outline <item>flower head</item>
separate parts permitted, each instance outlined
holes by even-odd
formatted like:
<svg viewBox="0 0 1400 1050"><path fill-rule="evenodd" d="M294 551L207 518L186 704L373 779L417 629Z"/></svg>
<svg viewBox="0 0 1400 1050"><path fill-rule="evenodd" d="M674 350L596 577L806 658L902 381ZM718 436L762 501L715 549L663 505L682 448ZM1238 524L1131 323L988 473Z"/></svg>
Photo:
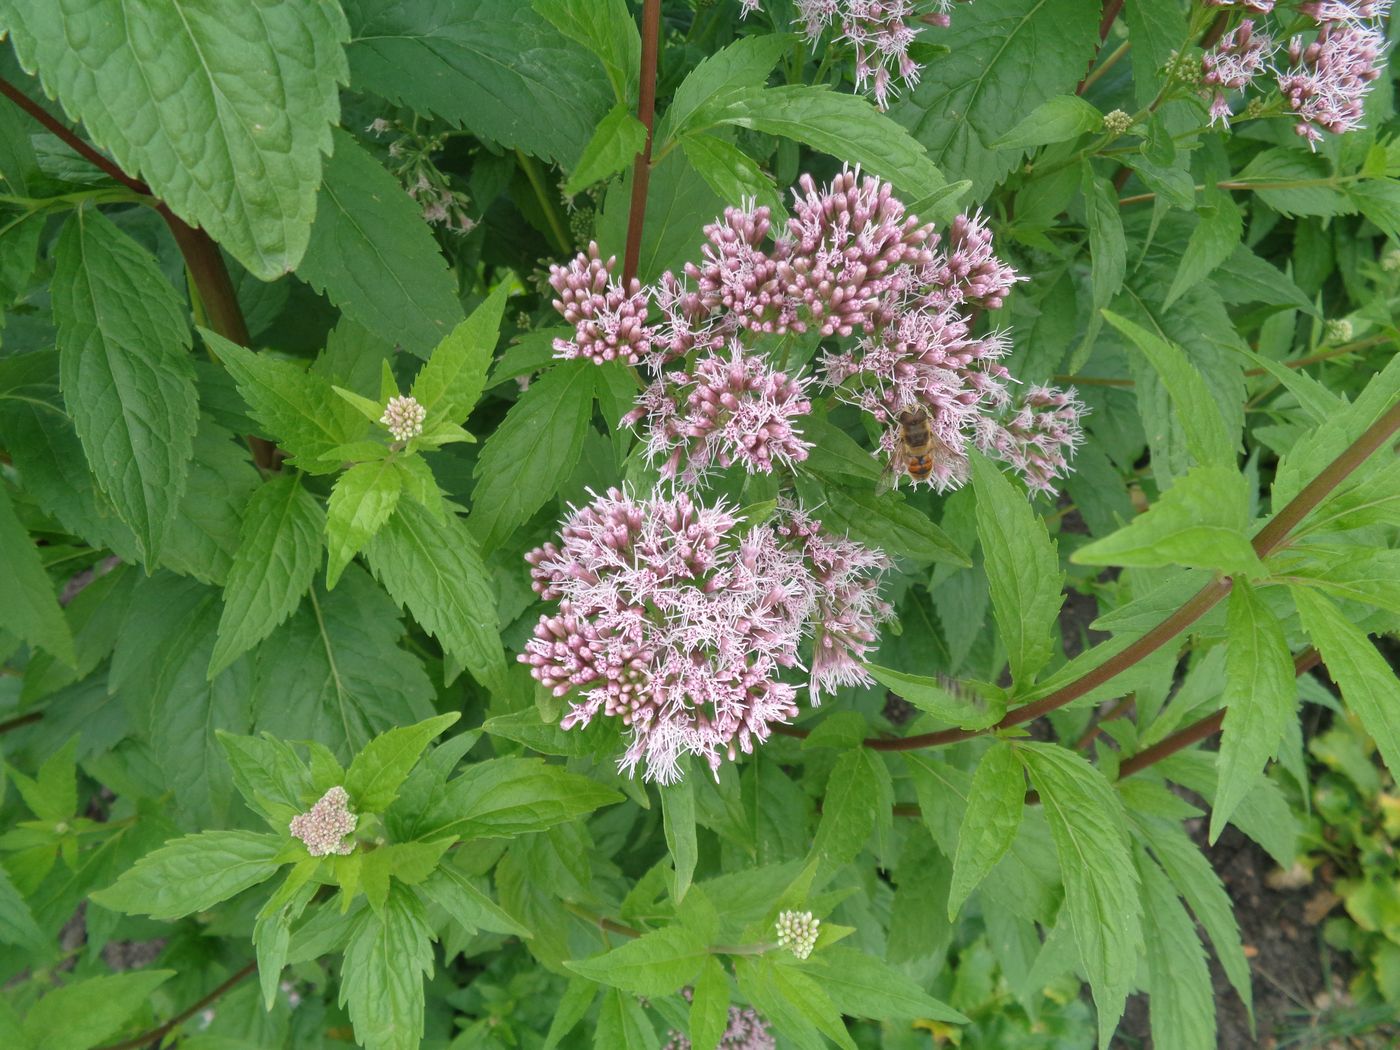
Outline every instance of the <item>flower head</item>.
<svg viewBox="0 0 1400 1050"><path fill-rule="evenodd" d="M397 441L406 441L421 434L426 416L426 409L412 396L394 396L389 399L380 421Z"/></svg>
<svg viewBox="0 0 1400 1050"><path fill-rule="evenodd" d="M355 840L347 838L356 830L358 819L348 808L349 796L342 786L331 787L307 812L293 817L289 826L290 834L304 843L310 855L318 857L332 854L347 855L353 851Z"/></svg>
<svg viewBox="0 0 1400 1050"><path fill-rule="evenodd" d="M728 1009L727 1025L715 1050L775 1050L776 1043L766 1024L755 1010L731 1005ZM663 1050L692 1050L691 1040L683 1033L671 1029ZM693 998L693 992L689 987L682 991L688 1002Z"/></svg>
<svg viewBox="0 0 1400 1050"><path fill-rule="evenodd" d="M819 935L820 921L809 911L800 912L789 910L780 913L775 924L778 946L789 948L798 959L806 960L814 948Z"/></svg>
<svg viewBox="0 0 1400 1050"><path fill-rule="evenodd" d="M1225 94L1225 90L1243 90L1263 71L1277 46L1267 34L1256 31L1255 23L1247 18L1237 26L1221 37L1214 47L1203 55L1201 84L1213 92L1210 114L1212 125L1217 119L1227 124L1231 112Z"/></svg>
<svg viewBox="0 0 1400 1050"><path fill-rule="evenodd" d="M655 336L646 319L649 296L635 278L625 287L610 276L616 264L615 256L603 261L596 243L590 243L587 253L581 253L567 266L551 265L549 282L559 296L552 305L576 329L573 340L557 339L553 343L556 356L567 359L582 357L599 364L619 358L630 364L637 364L651 353Z"/></svg>
<svg viewBox="0 0 1400 1050"><path fill-rule="evenodd" d="M1294 131L1315 147L1323 130L1339 134L1361 127L1366 96L1381 73L1385 39L1381 31L1373 26L1343 21L1324 24L1314 42L1306 43L1301 35L1294 37L1287 48L1291 66L1278 74L1279 87L1298 120Z"/></svg>

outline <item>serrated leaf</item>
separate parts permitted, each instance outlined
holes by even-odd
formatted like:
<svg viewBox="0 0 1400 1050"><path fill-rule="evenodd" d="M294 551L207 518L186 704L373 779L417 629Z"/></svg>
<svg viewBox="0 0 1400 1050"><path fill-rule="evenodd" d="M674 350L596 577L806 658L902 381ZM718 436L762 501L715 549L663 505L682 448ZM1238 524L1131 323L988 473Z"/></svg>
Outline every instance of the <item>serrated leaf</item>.
<svg viewBox="0 0 1400 1050"><path fill-rule="evenodd" d="M293 457L293 464L311 474L334 473L340 465L320 463L321 456L366 434L366 422L357 410L335 395L332 384L319 373L306 371L266 353L255 354L206 329L199 329L202 338L233 377L242 396L262 430Z"/></svg>
<svg viewBox="0 0 1400 1050"><path fill-rule="evenodd" d="M358 463L339 477L328 502L326 520L326 536L328 553L327 586L333 588L351 559L371 541L394 512L402 492L403 476L394 460Z"/></svg>
<svg viewBox="0 0 1400 1050"><path fill-rule="evenodd" d="M1062 587L1065 574L1060 570L1057 546L1050 538L1043 519L1032 510L1028 501L985 456L972 457L972 478L977 500L977 528L995 616L1016 685L1028 685L1053 654L1054 625L1063 601Z"/></svg>
<svg viewBox="0 0 1400 1050"><path fill-rule="evenodd" d="M1247 583L1236 578L1229 600L1227 631L1228 642L1225 685L1221 700L1225 713L1218 760L1219 770L1216 795L1210 821L1210 843L1214 843L1236 806L1252 788L1270 757L1277 754L1287 726L1295 717L1298 696L1292 659L1283 630L1276 617Z"/></svg>
<svg viewBox="0 0 1400 1050"><path fill-rule="evenodd" d="M1103 123L1103 116L1095 106L1077 95L1055 95L1043 101L1007 132L988 144L992 149L1022 149L1070 140L1082 134L1099 130Z"/></svg>
<svg viewBox="0 0 1400 1050"><path fill-rule="evenodd" d="M704 961L700 974L694 982L688 1019L689 1023L688 1033L693 1050L716 1050L728 1026L730 997L729 981L723 966L717 959L710 957Z"/></svg>
<svg viewBox="0 0 1400 1050"><path fill-rule="evenodd" d="M974 774L958 837L952 877L947 902L948 918L953 920L969 895L1008 850L1020 825L1025 801L1025 780L1022 767L1011 747L999 742L983 755Z"/></svg>
<svg viewBox="0 0 1400 1050"><path fill-rule="evenodd" d="M420 662L397 645L404 631L398 610L386 594L358 566L349 567L334 592L327 593L318 583L297 613L257 649L252 702L256 727L286 739L317 740L346 760L381 730L430 718L435 691Z"/></svg>
<svg viewBox="0 0 1400 1050"><path fill-rule="evenodd" d="M224 604L219 623L219 635L209 662L208 677L212 679L243 653L261 641L294 612L310 586L320 563L325 516L318 502L307 492L294 474L286 473L273 478L256 489L245 510L238 549L224 589Z"/></svg>
<svg viewBox="0 0 1400 1050"><path fill-rule="evenodd" d="M577 464L592 411L597 366L586 361L557 365L533 382L482 446L475 473L476 480L468 526L487 554L498 546L551 497Z"/></svg>
<svg viewBox="0 0 1400 1050"><path fill-rule="evenodd" d="M570 979L563 994L554 1005L554 1014L542 1050L554 1050L561 1040L573 1030L588 1011L597 995L599 987L596 983L579 977Z"/></svg>
<svg viewBox="0 0 1400 1050"><path fill-rule="evenodd" d="M640 63L641 41L637 24L624 0L533 0L533 9L567 37L588 49L602 62L619 104L626 105L635 100Z"/></svg>
<svg viewBox="0 0 1400 1050"><path fill-rule="evenodd" d="M762 87L772 70L792 46L794 39L791 34L762 34L740 38L701 60L679 85L657 128L657 146L664 146L673 136L682 134L704 119L707 114L723 107L730 95L741 94L744 89Z"/></svg>
<svg viewBox="0 0 1400 1050"><path fill-rule="evenodd" d="M422 1042L425 1002L423 978L433 973L432 932L416 894L402 886L392 885L382 910L365 909L359 916L346 946L341 971L340 1004L348 1009L357 1041L368 1050L418 1050Z"/></svg>
<svg viewBox="0 0 1400 1050"><path fill-rule="evenodd" d="M821 506L822 521L835 531L847 533L854 539L892 554L923 561L964 566L969 564L967 557L944 531L932 523L927 514L910 506L893 493L877 493L874 486L857 485L848 487L826 483L824 478L822 485L806 485L810 505ZM810 480L799 478L799 486Z"/></svg>
<svg viewBox="0 0 1400 1050"><path fill-rule="evenodd" d="M346 773L345 787L357 812L380 813L393 802L400 787L418 761L429 742L457 721L461 715L454 712L434 717L412 726L390 729L373 739L355 757Z"/></svg>
<svg viewBox="0 0 1400 1050"><path fill-rule="evenodd" d="M664 834L675 872L674 899L678 904L683 901L690 886L698 859L698 849L696 831L696 811L693 780L683 776L678 782L660 787Z"/></svg>
<svg viewBox="0 0 1400 1050"><path fill-rule="evenodd" d="M303 797L311 793L311 780L307 769L290 744L267 735L256 737L218 731L216 736L231 769L235 787L252 808L262 813L281 830L290 814L301 810Z"/></svg>
<svg viewBox="0 0 1400 1050"><path fill-rule="evenodd" d="M760 1013L801 1050L819 1050L826 1045L818 1033L825 1035L845 1050L857 1050L839 1011L821 985L796 967L779 962L768 955L753 959L743 958L735 960L735 970L741 991Z"/></svg>
<svg viewBox="0 0 1400 1050"><path fill-rule="evenodd" d="M262 477L251 462L248 447L213 421L207 412L200 420L186 487L172 527L166 534L160 558L161 566L210 584L225 585L236 554L246 506Z"/></svg>
<svg viewBox="0 0 1400 1050"><path fill-rule="evenodd" d="M1149 105L1165 83L1168 61L1187 35L1186 15L1180 5L1149 0L1129 0L1122 12L1133 45L1130 51L1136 105L1141 108Z"/></svg>
<svg viewBox="0 0 1400 1050"><path fill-rule="evenodd" d="M78 209L65 225L56 249L52 290L63 397L97 483L139 539L148 567L157 560L164 537L172 526L187 479L198 413L188 325L180 302L153 258L95 210Z"/></svg>
<svg viewBox="0 0 1400 1050"><path fill-rule="evenodd" d="M610 989L604 993L593 1041L594 1050L650 1050L658 1045L655 1031L642 1006L635 998L617 989Z"/></svg>
<svg viewBox="0 0 1400 1050"><path fill-rule="evenodd" d="M0 867L0 942L36 952L46 952L49 947L49 938L37 924L29 905L14 884L6 870Z"/></svg>
<svg viewBox="0 0 1400 1050"><path fill-rule="evenodd" d="M993 185L1018 166L1020 154L1013 150L998 151L990 145L1045 99L1074 91L1098 45L1098 8L1075 0L982 0L959 11L950 28L938 33L938 41L950 50L925 70L920 84L892 109L893 117L906 125L927 148L931 160L947 172L973 180L973 199L985 199Z"/></svg>
<svg viewBox="0 0 1400 1050"><path fill-rule="evenodd" d="M806 968L819 982L838 1010L847 1015L877 1019L928 1018L946 1023L967 1024L969 1019L953 1008L929 995L906 975L878 958L852 948L833 947L820 950L814 955Z"/></svg>
<svg viewBox="0 0 1400 1050"><path fill-rule="evenodd" d="M563 192L571 196L624 170L645 147L647 139L647 129L631 112L630 107L620 104L612 109L599 124L583 151L574 170L565 184Z"/></svg>
<svg viewBox="0 0 1400 1050"><path fill-rule="evenodd" d="M1197 465L1180 478L1148 510L1119 531L1076 550L1070 560L1080 564L1155 567L1176 564L1231 573L1257 574L1262 566L1248 539L1248 483L1234 467Z"/></svg>
<svg viewBox="0 0 1400 1050"><path fill-rule="evenodd" d="M1216 466L1233 464L1235 443L1228 432L1208 388L1198 372L1193 369L1180 347L1122 317L1105 310L1104 317L1130 340L1147 358L1170 394L1175 409L1185 429L1189 448L1197 463Z"/></svg>
<svg viewBox="0 0 1400 1050"><path fill-rule="evenodd" d="M395 601L409 609L421 625L441 643L444 649L462 662L479 682L495 691L504 688L506 670L499 630L495 591L474 539L461 518L450 512L437 521L428 511L411 504L401 504L393 517L369 543L365 555L374 574Z"/></svg>
<svg viewBox="0 0 1400 1050"><path fill-rule="evenodd" d="M1346 619L1332 602L1306 586L1289 586L1306 632L1320 652L1330 677L1339 685L1345 705L1357 715L1368 735L1372 737L1388 769L1400 772L1400 680L1363 632Z"/></svg>
<svg viewBox="0 0 1400 1050"><path fill-rule="evenodd" d="M1109 181L1095 174L1086 157L1082 169L1082 182L1092 264L1091 281L1093 307L1097 310L1107 305L1122 287L1127 270L1126 245L1117 195Z"/></svg>
<svg viewBox="0 0 1400 1050"><path fill-rule="evenodd" d="M339 120L339 85L349 80L342 46L348 32L338 6L309 0L228 0L200 5L183 0L132 8L120 0L102 0L74 9L4 0L0 13L24 68L38 73L48 92L82 123L95 144L111 153L123 170L142 178L177 215L204 229L256 276L269 282L294 267L306 247L324 153L331 149L330 127Z"/></svg>
<svg viewBox="0 0 1400 1050"><path fill-rule="evenodd" d="M479 0L466 6L454 0L347 0L343 5L352 30L348 53L355 89L372 92L422 114L437 114L490 141L567 165L573 162L614 99L603 70L589 52L565 37L522 0Z"/></svg>
<svg viewBox="0 0 1400 1050"><path fill-rule="evenodd" d="M6 581L6 596L0 603L0 627L33 646L44 649L70 666L77 664L73 636L59 603L52 583L45 571L38 552L27 531L17 517L4 484L0 483L0 574Z"/></svg>
<svg viewBox="0 0 1400 1050"><path fill-rule="evenodd" d="M536 759L510 758L484 761L469 766L463 774L448 783L442 797L418 823L414 836L427 839L451 834L463 838L516 835L541 830L622 800L622 795L588 778Z"/></svg>
<svg viewBox="0 0 1400 1050"><path fill-rule="evenodd" d="M320 865L319 858L306 857L292 868L287 877L260 911L254 923L253 937L259 982L264 1009L273 1010L290 947L291 925L299 917L320 886L310 881Z"/></svg>
<svg viewBox="0 0 1400 1050"><path fill-rule="evenodd" d="M953 693L935 678L911 674L872 664L866 664L866 669L876 681L890 689L919 709L964 729L981 729L996 724L1006 712L1005 700L999 697L989 698L973 693Z"/></svg>
<svg viewBox="0 0 1400 1050"><path fill-rule="evenodd" d="M142 858L109 887L92 894L92 899L106 908L128 914L148 915L158 919L173 919L204 910L268 879L280 867L276 858L281 849L281 839L270 834L241 831L207 831L178 838Z"/></svg>
<svg viewBox="0 0 1400 1050"><path fill-rule="evenodd" d="M478 929L525 938L532 937L530 930L504 910L462 872L450 864L442 864L422 884L422 889L448 913L467 933L475 933Z"/></svg>
<svg viewBox="0 0 1400 1050"><path fill-rule="evenodd" d="M176 974L171 970L152 970L95 977L69 984L49 992L30 1009L24 1020L23 1031L29 1043L23 1050L88 1050L118 1032L126 1021L146 1003L154 990Z"/></svg>
<svg viewBox="0 0 1400 1050"><path fill-rule="evenodd" d="M1243 217L1240 209L1225 191L1216 191L1207 194L1209 204L1199 210L1199 220L1192 231L1180 264L1162 305L1165 310L1190 288L1202 281L1239 247L1243 231Z"/></svg>
<svg viewBox="0 0 1400 1050"><path fill-rule="evenodd" d="M713 135L694 134L682 137L681 144L687 160L721 199L732 200L754 199L770 208L781 203L772 181L755 161L733 144Z"/></svg>
<svg viewBox="0 0 1400 1050"><path fill-rule="evenodd" d="M1181 903L1169 879L1140 848L1134 854L1143 891L1143 920L1151 1028L1154 1045L1183 1050L1213 1050L1216 1046L1215 999L1205 955L1192 920Z"/></svg>
<svg viewBox="0 0 1400 1050"><path fill-rule="evenodd" d="M1291 148L1277 148L1260 151L1234 176L1235 180L1249 183L1254 193L1272 208L1288 216L1330 216L1349 213L1355 208L1337 183L1327 184L1334 179L1331 163L1322 156Z"/></svg>
<svg viewBox="0 0 1400 1050"><path fill-rule="evenodd" d="M812 843L812 855L821 857L829 869L841 866L856 858L880 823L887 823L893 798L889 773L881 757L868 749L860 748L843 753L838 759L827 782L820 821Z"/></svg>
<svg viewBox="0 0 1400 1050"><path fill-rule="evenodd" d="M1142 942L1138 879L1133 865L1121 801L1099 771L1070 749L1051 744L1021 742L1015 746L1040 797L1053 838L1065 887L1065 898L1079 952L1098 1009L1099 1047L1106 1047L1123 1011L1134 978Z"/></svg>
<svg viewBox="0 0 1400 1050"><path fill-rule="evenodd" d="M709 946L691 929L678 925L651 931L599 956L567 962L569 969L592 980L639 995L660 996L675 992L694 978L704 960L709 957Z"/></svg>
<svg viewBox="0 0 1400 1050"><path fill-rule="evenodd" d="M334 132L334 153L326 165L324 181L318 194L315 223L296 273L340 308L343 315L389 343L396 343L423 358L461 321L463 314L454 278L418 205L383 167L345 131Z"/></svg>
<svg viewBox="0 0 1400 1050"><path fill-rule="evenodd" d="M774 88L750 89L737 94L723 109L713 114L714 121L793 139L845 161L861 165L868 172L887 181L912 198L923 197L946 183L946 179L921 147L904 128L880 112L864 97L831 91L821 87L797 84Z"/></svg>
<svg viewBox="0 0 1400 1050"><path fill-rule="evenodd" d="M486 374L493 358L509 287L503 283L462 322L455 327L433 350L429 359L414 379L411 394L426 409L429 428L434 421L464 422L478 401L485 384Z"/></svg>

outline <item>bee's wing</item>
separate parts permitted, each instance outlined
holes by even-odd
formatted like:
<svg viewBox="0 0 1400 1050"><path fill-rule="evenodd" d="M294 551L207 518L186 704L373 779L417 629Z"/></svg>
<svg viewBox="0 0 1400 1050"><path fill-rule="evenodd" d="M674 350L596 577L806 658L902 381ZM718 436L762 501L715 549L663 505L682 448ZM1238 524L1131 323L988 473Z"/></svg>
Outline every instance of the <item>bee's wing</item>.
<svg viewBox="0 0 1400 1050"><path fill-rule="evenodd" d="M877 495L894 490L897 486L903 470L899 468L897 459L894 455L890 454L877 482L876 491Z"/></svg>

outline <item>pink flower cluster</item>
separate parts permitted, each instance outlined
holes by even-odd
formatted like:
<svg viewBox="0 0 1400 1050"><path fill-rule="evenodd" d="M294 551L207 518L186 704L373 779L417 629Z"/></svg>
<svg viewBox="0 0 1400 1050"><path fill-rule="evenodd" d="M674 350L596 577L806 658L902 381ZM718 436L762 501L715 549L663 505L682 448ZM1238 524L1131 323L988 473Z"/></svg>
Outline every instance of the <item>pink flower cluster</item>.
<svg viewBox="0 0 1400 1050"><path fill-rule="evenodd" d="M776 1044L775 1039L758 1013L752 1009L731 1005L728 1010L728 1021L715 1050L775 1050ZM672 1029L668 1034L668 1041L661 1050L692 1050L693 1043L686 1035ZM694 994L688 987L683 993L689 1002Z"/></svg>
<svg viewBox="0 0 1400 1050"><path fill-rule="evenodd" d="M1389 14L1392 0L1308 0L1296 9L1319 23L1318 35L1310 41L1301 33L1292 37L1287 47L1288 68L1273 68L1282 97L1297 119L1294 131L1314 148L1325 130L1339 135L1362 126L1365 100L1382 69L1387 44L1381 21ZM1222 37L1202 58L1202 84L1211 94L1210 118L1227 124L1232 113L1225 91L1246 89L1268 66L1279 45L1251 19L1246 19ZM1274 9L1273 0L1241 0L1239 5L1256 14L1267 14ZM1210 0L1212 6L1234 6L1227 0Z"/></svg>
<svg viewBox="0 0 1400 1050"><path fill-rule="evenodd" d="M783 507L774 521L745 528L724 503L704 507L684 492L638 500L614 488L571 514L562 527L559 544L548 543L527 555L536 592L545 600L559 602L558 614L542 616L520 658L538 681L559 696L577 694L562 728L586 725L599 714L620 719L632 735L618 766L629 773L644 763L646 779L671 784L681 775L678 759L687 754L703 757L711 768L768 738L772 725L797 715L797 686L781 680L782 672L801 666L801 645L811 637L816 649L807 678L812 701L843 682L868 681L860 662L888 608L875 595L885 556L827 534L795 508Z"/></svg>
<svg viewBox="0 0 1400 1050"><path fill-rule="evenodd" d="M692 485L700 482L712 467L726 468L738 462L750 473L771 473L775 462L788 468L806 458L810 444L803 440L795 423L812 408L803 392L804 384L770 368L762 356L746 352L738 339L732 341L727 355L712 353L698 360L692 372L675 370L659 375L639 397L637 407L621 420L626 426L645 422L648 435L646 449L649 462L661 461L661 474Z"/></svg>
<svg viewBox="0 0 1400 1050"><path fill-rule="evenodd" d="M1051 481L1068 473L1068 458L1078 440L1078 403L1063 394L1061 444L1051 448L1047 430L1036 430L1034 446L1022 447L1030 432L1000 421L1019 418L1028 407L1012 395L1010 375L999 361L1010 347L1004 333L972 334L976 312L1000 308L1019 276L994 253L991 231L980 213L957 216L942 236L910 214L885 182L846 169L825 186L801 176L786 229L775 230L768 207L732 207L707 228L702 258L649 288L620 289L594 248L551 277L562 297L555 305L575 326L575 339L555 341L561 355L645 360L657 373L623 422L643 428L647 453L667 477L695 485L713 468L740 464L751 473L790 467L807 456L799 419L810 410L807 381L778 370L747 344L755 336L802 335L839 342L821 356L821 386L869 413L886 429L880 445L891 460L898 460L901 413L926 414L940 450L926 481L942 491L965 482L968 450L973 446L1016 465L1035 488L1051 490ZM605 294L614 306L626 296L626 324L614 323L614 333L626 332L627 350L597 334ZM695 365L662 370L667 361L694 353ZM661 318L649 327L645 320L649 297Z"/></svg>
<svg viewBox="0 0 1400 1050"><path fill-rule="evenodd" d="M648 296L635 277L626 289L611 276L616 263L615 257L602 261L596 243L591 243L587 254L581 254L567 266L551 266L549 281L559 297L552 304L575 329L574 340L555 340L554 348L558 356L568 359L583 357L599 364L619 358L635 366L652 351L652 334L646 323Z"/></svg>
<svg viewBox="0 0 1400 1050"><path fill-rule="evenodd" d="M891 97L898 96L901 85L913 87L920 78L921 68L909 54L910 47L917 39L921 22L946 28L950 23L951 0L796 0L797 12L809 43L815 44L830 26L839 26L838 41L850 44L855 50L857 89L868 90L880 108L886 108ZM759 0L740 0L744 17L760 8Z"/></svg>

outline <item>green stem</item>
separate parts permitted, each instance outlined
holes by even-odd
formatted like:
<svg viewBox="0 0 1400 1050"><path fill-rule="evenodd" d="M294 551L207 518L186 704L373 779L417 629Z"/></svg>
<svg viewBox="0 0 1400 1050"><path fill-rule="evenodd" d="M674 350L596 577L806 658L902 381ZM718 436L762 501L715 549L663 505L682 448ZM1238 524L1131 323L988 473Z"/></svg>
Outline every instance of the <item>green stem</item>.
<svg viewBox="0 0 1400 1050"><path fill-rule="evenodd" d="M1131 40L1123 42L1089 73L1081 84L1078 92L1082 94L1091 87L1120 60L1126 55L1131 47Z"/></svg>
<svg viewBox="0 0 1400 1050"><path fill-rule="evenodd" d="M548 193L541 174L534 162L520 150L516 148L515 152L518 164L530 183L556 242L556 247L560 253L566 255L570 252L571 244L556 206Z"/></svg>

